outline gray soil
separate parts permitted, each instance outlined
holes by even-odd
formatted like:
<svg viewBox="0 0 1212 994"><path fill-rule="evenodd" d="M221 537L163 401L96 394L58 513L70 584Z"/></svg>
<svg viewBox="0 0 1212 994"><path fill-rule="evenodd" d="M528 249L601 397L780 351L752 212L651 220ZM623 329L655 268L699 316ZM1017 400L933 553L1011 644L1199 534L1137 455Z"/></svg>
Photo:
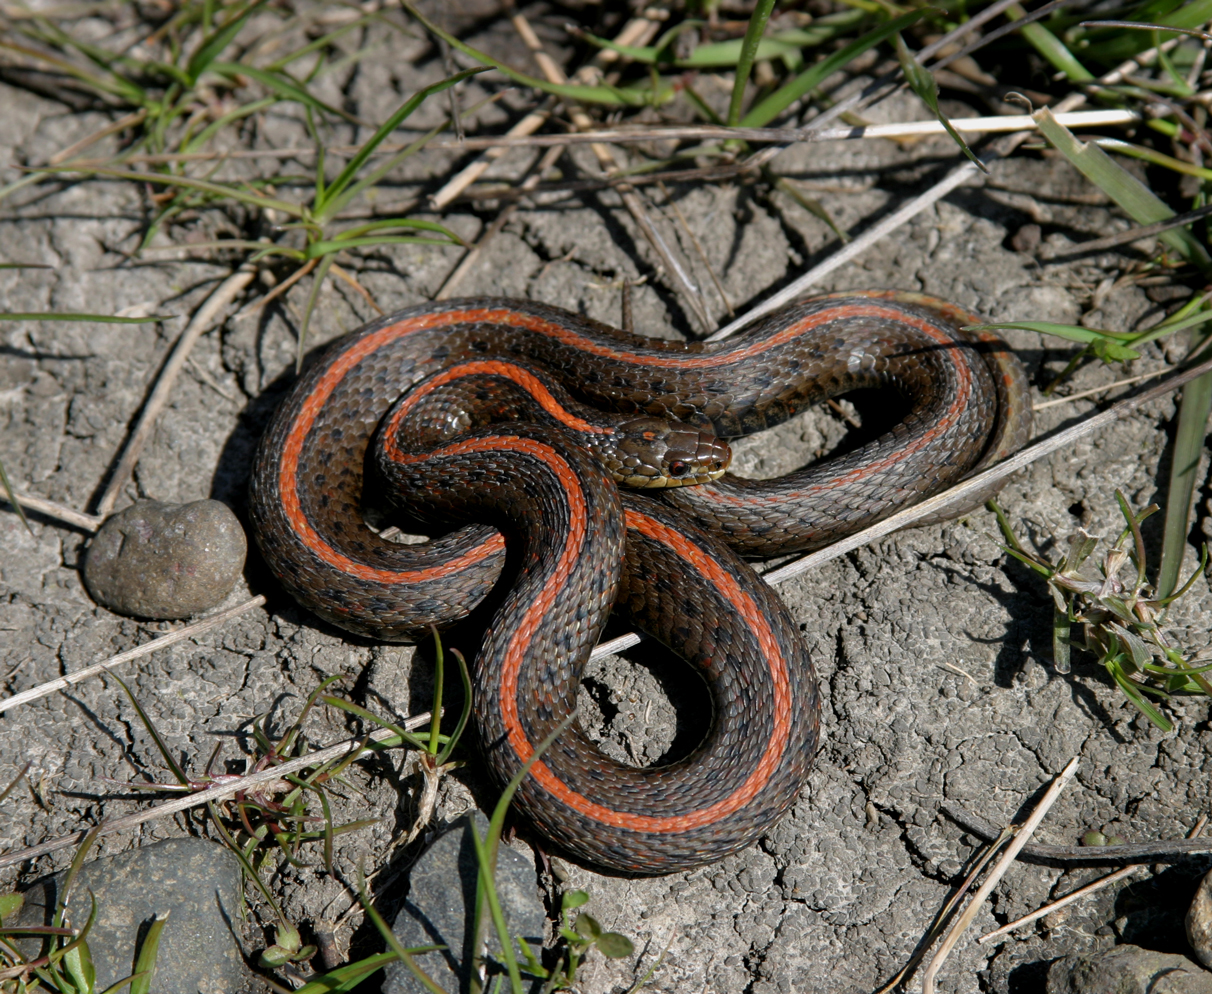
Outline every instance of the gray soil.
<svg viewBox="0 0 1212 994"><path fill-rule="evenodd" d="M1006 823L1075 755L1082 768L1035 840L1072 845L1087 829L1104 827L1131 842L1182 835L1208 806L1212 739L1205 700L1174 702L1175 731L1164 735L1139 716L1087 656L1063 676L1051 666L1050 603L1038 580L999 551L993 517L983 510L961 521L907 531L839 559L779 588L802 627L823 683L822 748L800 802L760 845L702 870L655 879L624 880L561 861L536 862L536 882L586 888L601 924L636 940L637 958L587 961L578 988L591 994L624 991L665 953L646 989L713 994L874 991L903 965L949 895L977 842L939 812L945 802ZM0 260L46 264L48 269L0 270L0 310L175 315L159 324L0 324L0 457L15 485L73 508L91 509L171 344L191 314L240 259L235 253L162 251L161 246L264 234L242 209L193 210L155 238L156 250L131 258L153 209L143 188L98 180L31 185L0 204ZM1128 330L1154 321L1187 291L1121 279L1145 257L1136 249L1050 264L1010 246L1023 224L1040 223L1046 248L1126 229L1129 223L1058 157L1026 150L995 166L986 182L959 190L821 284L819 291L891 287L934 293L996 320L1038 319ZM218 743L220 770L242 771L259 715L280 733L324 674L343 673L345 695L395 720L429 707L428 663L413 668L413 649L348 637L294 606L253 555L230 604L262 592L270 601L217 631L142 659L121 671L171 747L196 774ZM250 455L268 414L289 382L308 279L265 310L248 310L274 281L267 273L200 342L120 502L222 500L242 515ZM104 780L172 779L117 683L97 678L0 718L0 783L29 763L28 780L5 800L0 849L20 848L135 810L146 800ZM544 195L522 204L459 291L531 298L618 323L620 278L646 277L634 301L638 330L667 338L692 333L692 321L616 194ZM117 617L91 601L78 574L88 536L33 514L29 534L14 513L0 509L0 666L7 695L93 663L176 626ZM1101 535L1117 531L1116 487L1137 505L1164 499L1176 405L1169 397L1033 466L1005 489L1001 500L1023 540L1053 554L1080 524ZM1167 952L1186 952L1180 920L1204 864L1159 867L1014 937L985 946L962 940L939 978L942 991L1039 991L1050 960L1123 941ZM837 237L822 221L760 182L669 186L736 308L758 301L837 249ZM419 782L408 759L398 753L358 764L332 796L337 819L379 818L373 826L337 839L334 878L324 871L318 849L301 868L283 864L270 879L287 913L307 931L327 929L348 910L359 860L375 867L412 820ZM843 229L857 234L946 172L958 159L946 140L874 141L790 148L774 160L775 171L803 182ZM608 752L648 765L693 736L698 710L679 664L643 652L592 667L582 712ZM364 40L384 53L321 81L319 93L376 121L443 69L425 42L372 31ZM0 182L104 126L110 117L0 83ZM396 245L342 260L387 312L431 298L461 256L455 249ZM847 425L824 407L740 448L741 472L773 476L843 441ZM1017 864L975 920L973 938L1100 874ZM411 159L374 194L378 210L434 192L465 158L438 150ZM321 295L311 334L319 345L375 316L346 284L332 280ZM436 813L442 825L494 796L473 762L444 781ZM1039 387L1062 369L1073 350L1027 332L1008 336ZM1073 392L1180 360L1184 343L1151 346L1126 370L1089 365L1071 381ZM211 830L193 814L102 839L101 854ZM253 122L245 137L256 148L306 145L299 116L275 109ZM1202 579L1174 614L1181 643L1204 645L1212 595ZM703 287L710 281L662 193L648 189L653 216ZM487 6L472 42L525 66L527 54ZM475 239L501 205L456 203L443 222ZM341 712L318 710L306 725L312 743L336 742L358 730ZM1045 433L1096 410L1099 397L1041 411L1036 430ZM524 95L516 92L467 123L471 131L517 119ZM926 109L900 96L866 113L871 121L925 119ZM5 876L16 885L67 864L67 849ZM263 161L286 193L311 162ZM566 178L598 173L583 145L559 162ZM532 158L520 150L502 159L488 176L517 177ZM368 950L357 915L337 930L338 945ZM533 9L543 36L558 43L561 13ZM459 98L470 107L501 81L470 81ZM421 109L415 126L432 127L447 108L444 97ZM399 880L380 892L388 914L404 896ZM334 144L357 138L344 124L331 129ZM237 160L222 175L252 174L249 160ZM1208 490L1199 490L1196 512L1206 522Z"/></svg>

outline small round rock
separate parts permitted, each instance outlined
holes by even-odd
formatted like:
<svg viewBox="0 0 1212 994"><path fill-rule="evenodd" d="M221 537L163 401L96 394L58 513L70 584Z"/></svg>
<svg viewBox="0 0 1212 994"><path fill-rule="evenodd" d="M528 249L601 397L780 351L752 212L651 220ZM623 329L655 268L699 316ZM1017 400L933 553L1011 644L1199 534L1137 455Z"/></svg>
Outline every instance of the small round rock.
<svg viewBox="0 0 1212 994"><path fill-rule="evenodd" d="M232 590L244 566L248 542L238 519L226 505L216 500L202 500L181 505L144 499L106 519L88 549L83 570L84 581L95 600L116 613L155 619L178 619L192 616L218 605Z"/></svg>

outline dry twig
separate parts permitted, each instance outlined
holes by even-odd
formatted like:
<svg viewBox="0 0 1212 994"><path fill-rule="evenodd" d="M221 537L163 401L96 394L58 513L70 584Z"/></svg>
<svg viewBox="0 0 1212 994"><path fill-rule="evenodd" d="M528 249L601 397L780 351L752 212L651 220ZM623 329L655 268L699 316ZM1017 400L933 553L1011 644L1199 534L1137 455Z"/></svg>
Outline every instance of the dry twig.
<svg viewBox="0 0 1212 994"><path fill-rule="evenodd" d="M254 266L246 263L224 281L204 303L179 337L168 359L113 472L108 484L97 505L97 512L103 518L109 515L150 437L159 414L167 404L176 381L198 339L232 300L251 282L255 275Z"/></svg>
<svg viewBox="0 0 1212 994"><path fill-rule="evenodd" d="M0 713L31 702L84 681L126 662L220 627L231 619L265 603L266 597L258 595L231 608L224 610L93 665L0 700Z"/></svg>
<svg viewBox="0 0 1212 994"><path fill-rule="evenodd" d="M1002 854L998 862L944 937L940 946L923 973L923 994L934 994L935 988L934 980L937 973L962 935L982 908L988 896L1007 871L1015 858L1077 771L1079 758L1075 756L1053 782Z"/></svg>

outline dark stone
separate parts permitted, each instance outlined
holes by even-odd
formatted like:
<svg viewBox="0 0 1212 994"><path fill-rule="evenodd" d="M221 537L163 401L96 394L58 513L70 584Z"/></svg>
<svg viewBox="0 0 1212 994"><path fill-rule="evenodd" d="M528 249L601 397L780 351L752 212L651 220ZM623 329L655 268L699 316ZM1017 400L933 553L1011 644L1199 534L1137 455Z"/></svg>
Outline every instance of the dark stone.
<svg viewBox="0 0 1212 994"><path fill-rule="evenodd" d="M436 944L446 945L448 951L420 954L416 961L442 989L451 992L467 992L473 940L471 926L474 913L478 865L471 833L471 818L463 818L433 843L416 862L410 873L410 889L393 926L394 935L407 948ZM499 900L511 935L522 936L537 955L543 943L546 913L539 895L534 864L504 845L499 848L496 883ZM382 994L422 994L426 990L402 962L388 966ZM501 953L495 930L489 922L487 933L489 954L498 960ZM488 820L477 810L472 815L481 838L487 835ZM515 947L520 965L525 963L520 948Z"/></svg>
<svg viewBox="0 0 1212 994"><path fill-rule="evenodd" d="M96 990L101 991L132 973L139 944L155 915L169 913L163 930L151 989L158 994L243 994L264 989L247 968L239 944L241 871L239 862L227 848L205 840L188 838L163 841L84 864L73 885L69 907L69 921L74 927L84 925L91 907L89 892L96 898L97 915L87 940L96 970ZM25 895L25 903L17 921L21 924L46 924L53 914L63 873L36 882Z"/></svg>
<svg viewBox="0 0 1212 994"><path fill-rule="evenodd" d="M143 500L107 518L89 547L82 576L93 598L116 613L158 619L188 618L217 605L230 593L243 568L248 544L238 519L226 505L211 499L180 505Z"/></svg>
<svg viewBox="0 0 1212 994"><path fill-rule="evenodd" d="M1079 955L1071 955L1054 962L1048 974L1047 994L1212 994L1212 976L1185 956L1157 952L1126 944Z"/></svg>

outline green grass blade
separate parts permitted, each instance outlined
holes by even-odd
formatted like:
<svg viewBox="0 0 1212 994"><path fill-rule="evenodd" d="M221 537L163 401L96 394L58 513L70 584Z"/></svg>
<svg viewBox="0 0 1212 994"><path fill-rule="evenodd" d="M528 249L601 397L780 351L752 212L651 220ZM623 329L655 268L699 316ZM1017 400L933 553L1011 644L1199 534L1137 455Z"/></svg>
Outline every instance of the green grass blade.
<svg viewBox="0 0 1212 994"><path fill-rule="evenodd" d="M160 938L169 916L167 911L160 915L156 915L141 944L135 965L135 974L130 983L130 994L152 994L152 981L159 950Z"/></svg>
<svg viewBox="0 0 1212 994"><path fill-rule="evenodd" d="M1212 169L1203 168L1192 163L1186 162L1152 149L1117 139L1098 138L1093 141L1100 147L1123 155L1139 159L1182 174L1195 176L1208 181L1212 181Z"/></svg>
<svg viewBox="0 0 1212 994"><path fill-rule="evenodd" d="M487 67L474 67L451 76L418 91L396 110L386 122L377 129L373 136L364 143L338 176L329 186L323 197L317 196L314 206L314 213L318 219L327 219L339 209L338 202L348 186L352 183L357 173L381 143L429 97L445 90L466 78L485 71Z"/></svg>
<svg viewBox="0 0 1212 994"><path fill-rule="evenodd" d="M34 534L25 513L24 509L16 497L15 492L2 461L0 461L0 484L3 488L7 501L16 511L27 531L33 538Z"/></svg>
<svg viewBox="0 0 1212 994"><path fill-rule="evenodd" d="M253 115L278 102L279 98L275 96L261 99L241 106L221 116L213 121L199 133L181 145L180 151L186 154L201 149L212 137L229 124Z"/></svg>
<svg viewBox="0 0 1212 994"><path fill-rule="evenodd" d="M381 179L407 158L423 147L438 134L449 126L450 120L446 119L425 134L416 139L403 149L369 172L366 176L354 183L333 199L329 200L325 208L325 218L331 218L339 213L366 189L377 185Z"/></svg>
<svg viewBox="0 0 1212 994"><path fill-rule="evenodd" d="M1172 724L1141 692L1143 687L1125 675L1117 663L1107 661L1105 665L1125 695L1149 720L1163 732L1168 732L1172 730Z"/></svg>
<svg viewBox="0 0 1212 994"><path fill-rule="evenodd" d="M117 97L135 106L142 106L146 98L145 91L116 74L110 74L108 78L98 76L79 67L68 61L26 46L7 41L0 40L0 50L9 50L50 65L101 93Z"/></svg>
<svg viewBox="0 0 1212 994"><path fill-rule="evenodd" d="M1197 479L1197 472L1205 440L1209 416L1212 412L1212 374L1205 374L1183 387L1167 493L1162 548L1157 586L1157 596L1164 599L1173 592L1177 584L1188 536L1190 516Z"/></svg>
<svg viewBox="0 0 1212 994"><path fill-rule="evenodd" d="M184 771L172 756L171 752L159 733L157 728L146 713L129 687L120 677L111 672L108 675L118 682L131 702L141 723L151 736L164 761L179 783L184 786L188 786L190 781Z"/></svg>
<svg viewBox="0 0 1212 994"><path fill-rule="evenodd" d="M327 47L344 35L368 24L381 19L378 15L372 14L360 17L320 37L265 66L265 69L272 72L281 70L291 63L314 52Z"/></svg>
<svg viewBox="0 0 1212 994"><path fill-rule="evenodd" d="M480 837L473 821L469 825L479 867L479 883L485 897L503 955L510 980L512 994L524 994L520 972L514 947L514 940L510 934L500 903L492 873L489 869L488 846Z"/></svg>
<svg viewBox="0 0 1212 994"><path fill-rule="evenodd" d="M358 878L358 893L365 912L391 950L391 957L404 963L417 980L432 994L445 994L441 987L416 963L413 953L430 951L438 947L427 947L410 950L404 948L374 906L367 893L364 875L359 869Z"/></svg>
<svg viewBox="0 0 1212 994"><path fill-rule="evenodd" d="M1035 321L1024 321L966 326L964 330L969 331L1004 330L1027 330L1088 344L1102 344L1112 359L1119 362L1141 357L1127 346L1136 342L1139 336L1128 333L1115 332L1101 329L1093 329L1051 322Z"/></svg>
<svg viewBox="0 0 1212 994"><path fill-rule="evenodd" d="M427 231L444 235L454 243L467 245L455 232L439 223L417 219L399 217L379 220L347 229L334 236L334 240L358 237L377 231L382 232L402 228Z"/></svg>
<svg viewBox="0 0 1212 994"><path fill-rule="evenodd" d="M497 69L518 83L541 91L581 102L617 106L644 106L651 101L642 91L635 91L602 85L594 86L571 84L556 84L522 73L482 52L473 48L440 28L422 15L406 0L401 0L401 5L420 23L433 34L454 48L490 67Z"/></svg>
<svg viewBox="0 0 1212 994"><path fill-rule="evenodd" d="M0 312L0 321L56 321L121 324L140 324L168 320L176 315L154 315L143 317L120 317L109 315L67 312Z"/></svg>
<svg viewBox="0 0 1212 994"><path fill-rule="evenodd" d="M940 109L938 101L938 85L932 73L921 65L910 51L904 41L899 31L895 36L895 44L898 60L906 80L915 93L935 116L968 159L980 168L982 172L989 173L988 167L978 159Z"/></svg>
<svg viewBox="0 0 1212 994"><path fill-rule="evenodd" d="M264 6L269 0L258 0L243 10L235 12L225 25L216 30L203 40L190 59L185 70L190 84L193 85L235 38L252 14Z"/></svg>
<svg viewBox="0 0 1212 994"><path fill-rule="evenodd" d="M214 826L224 843L233 853L240 863L244 873L258 890L272 910L276 920L280 923L286 922L280 908L272 893L250 861L244 850L229 833L220 818L214 802L207 802L207 808ZM257 844L256 838L250 840L252 845Z"/></svg>
<svg viewBox="0 0 1212 994"><path fill-rule="evenodd" d="M469 720L472 706L472 685L468 666L462 653L457 649L451 650L458 663L464 694L463 706L456 726L436 760L437 766L442 766L447 763L452 752L460 740Z"/></svg>
<svg viewBox="0 0 1212 994"><path fill-rule="evenodd" d="M353 963L346 964L310 981L302 987L296 990L294 994L347 994L377 971L399 959L393 951L373 955Z"/></svg>
<svg viewBox="0 0 1212 994"><path fill-rule="evenodd" d="M738 60L728 113L726 119L729 126L737 126L740 120L745 88L749 79L761 39L774 6L774 0L758 0L750 17Z"/></svg>
<svg viewBox="0 0 1212 994"><path fill-rule="evenodd" d="M445 247L462 244L462 241L455 242L417 236L373 236L369 237L316 242L309 246L303 257L307 259L318 258L328 258L340 251L351 248L395 244L419 244Z"/></svg>
<svg viewBox="0 0 1212 994"><path fill-rule="evenodd" d="M764 127L795 102L819 85L829 76L843 67L863 53L917 22L929 11L919 10L899 17L875 29L831 55L810 67L794 79L758 103L739 122L742 127Z"/></svg>
<svg viewBox="0 0 1212 994"><path fill-rule="evenodd" d="M243 75L255 80L276 94L281 98L299 103L316 111L340 117L351 123L359 123L357 118L347 112L323 102L311 94L307 89L284 72L270 72L254 67L225 62L211 64L210 70L230 78Z"/></svg>
<svg viewBox="0 0 1212 994"><path fill-rule="evenodd" d="M87 855L95 841L100 830L100 826L96 826L88 832L77 849L61 884L54 914L51 921L51 926L55 928L65 927L65 914L75 881Z"/></svg>
<svg viewBox="0 0 1212 994"><path fill-rule="evenodd" d="M1058 70L1064 73L1072 83L1092 82L1096 77L1078 61L1061 40L1039 22L1033 22L1022 27L1019 31L1032 47ZM1011 20L1019 20L1026 16L1026 11L1017 3L1007 9L1006 16Z"/></svg>
<svg viewBox="0 0 1212 994"><path fill-rule="evenodd" d="M325 696L320 699L328 705L355 715L378 726L388 729L405 743L421 751L427 751L423 740L393 723L374 714L365 708L339 698Z"/></svg>
<svg viewBox="0 0 1212 994"><path fill-rule="evenodd" d="M1079 141L1069 130L1059 123L1048 109L1044 108L1032 115L1042 133L1075 167L1139 224L1151 224L1174 217L1174 212L1138 179L1124 170L1096 145ZM1185 229L1172 229L1159 235L1160 239L1204 272L1212 270L1212 260L1203 246Z"/></svg>
<svg viewBox="0 0 1212 994"><path fill-rule="evenodd" d="M129 181L196 190L223 198L230 198L263 209L279 210L293 217L302 217L304 212L300 205L250 192L234 186L186 177L157 173L145 173L131 170L91 167L84 169L65 166L44 172L80 173L107 176Z"/></svg>

